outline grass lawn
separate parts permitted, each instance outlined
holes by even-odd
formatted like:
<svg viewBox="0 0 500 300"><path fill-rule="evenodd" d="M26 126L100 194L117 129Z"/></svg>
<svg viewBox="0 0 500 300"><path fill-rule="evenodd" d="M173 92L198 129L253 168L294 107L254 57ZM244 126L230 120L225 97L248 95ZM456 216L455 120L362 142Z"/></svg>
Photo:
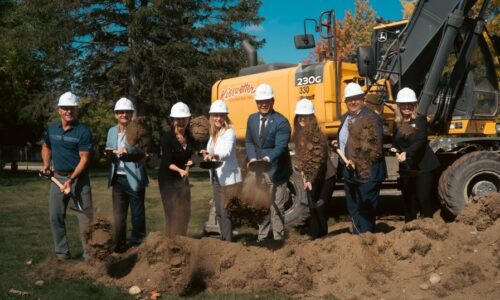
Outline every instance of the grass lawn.
<svg viewBox="0 0 500 300"><path fill-rule="evenodd" d="M53 246L48 217L48 196L49 182L38 177L35 171L0 171L0 299L17 299L21 298L40 299L134 299L118 288L111 288L95 283L90 279L55 280L50 282L45 282L44 286L36 286L33 280L27 277L28 273L49 256L53 255ZM189 225L189 235L197 236L203 230L203 223L207 220L209 209L209 202L212 193L207 171L195 168L192 172L190 181L192 185L192 198L191 219ZM146 221L147 231L164 231L164 222L163 209L156 177L156 172L150 172L151 178L150 186L146 191ZM106 217L110 221L112 220L111 207L111 190L107 188L107 174L104 170L91 173L91 182L96 216ZM74 257L81 255L82 251L78 235L78 223L74 212L68 209L66 221L70 248ZM209 294L203 293L194 297L198 299L227 299L284 298L278 295L262 294L263 295ZM31 293L26 298L10 293L10 288ZM176 296L162 295L162 299L177 299ZM130 220L127 227L130 231ZM31 260L31 264L26 263Z"/></svg>

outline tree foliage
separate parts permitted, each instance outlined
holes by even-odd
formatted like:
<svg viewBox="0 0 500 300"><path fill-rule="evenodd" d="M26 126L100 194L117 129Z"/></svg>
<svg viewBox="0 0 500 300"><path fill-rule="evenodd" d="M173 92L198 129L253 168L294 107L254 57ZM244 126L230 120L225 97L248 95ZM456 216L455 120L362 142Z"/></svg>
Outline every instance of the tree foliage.
<svg viewBox="0 0 500 300"><path fill-rule="evenodd" d="M263 19L257 15L261 0L111 0L99 1L64 0L16 1L0 1L0 90L3 96L3 104L0 113L2 128L10 128L15 124L23 124L37 132L32 135L39 138L41 130L54 110L57 96L70 89L83 98L85 103L81 110L81 118L90 123L94 132L105 131L97 126L106 126L113 117L112 109L114 102L121 97L127 97L134 101L139 113L146 116L154 132L158 133L166 121L171 105L179 100L187 103L195 115L208 111L211 86L216 80L233 75L245 64L245 57L240 44L245 38L258 48L263 43L244 31L245 26L259 25ZM98 143L103 143L101 133L95 135ZM4 139L13 141L11 134Z"/></svg>
<svg viewBox="0 0 500 300"><path fill-rule="evenodd" d="M0 93L2 97L2 104L0 108L0 141L2 145L17 144L23 144L28 141L33 142L40 138L45 123L54 104L53 100L56 92L69 87L73 72L72 59L74 53L71 46L71 28L73 23L66 5L61 1L39 0L41 1L2 1L0 5Z"/></svg>
<svg viewBox="0 0 500 300"><path fill-rule="evenodd" d="M417 0L401 0L400 2L403 9L402 10L402 18L405 19L409 19L414 10Z"/></svg>
<svg viewBox="0 0 500 300"><path fill-rule="evenodd" d="M172 104L179 101L187 103L195 113L207 112L210 96L210 88L216 80L234 73L246 62L240 47L241 40L247 39L258 45L256 38L234 28L258 24L263 20L256 15L261 1L227 1L160 0L156 1L106 1L107 5L98 5L90 3L81 8L77 17L80 21L79 51L85 59L81 59L81 90L89 95L97 95L112 102L125 95L134 101L140 114L147 115L152 127L158 130L166 120Z"/></svg>

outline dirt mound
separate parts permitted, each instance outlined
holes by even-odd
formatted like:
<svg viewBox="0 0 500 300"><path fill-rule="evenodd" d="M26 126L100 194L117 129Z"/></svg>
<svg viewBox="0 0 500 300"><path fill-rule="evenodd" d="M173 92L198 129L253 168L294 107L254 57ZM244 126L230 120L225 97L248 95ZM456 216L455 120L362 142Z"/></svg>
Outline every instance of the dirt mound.
<svg viewBox="0 0 500 300"><path fill-rule="evenodd" d="M476 227L478 231L483 231L493 225L500 216L500 193L490 193L483 197L474 199L472 200L472 204L465 207L457 218L457 221L468 225L472 225Z"/></svg>
<svg viewBox="0 0 500 300"><path fill-rule="evenodd" d="M119 256L109 256L91 265L83 262L73 263L56 263L50 266L57 276L88 276L109 285L117 285L127 289L135 284L146 292L156 289L166 294L192 295L201 291L218 292L255 292L274 291L301 298L314 298L332 295L342 299L434 299L444 297L451 299L500 299L500 221L491 219L494 204L487 199L479 199L464 211L464 216L475 210L490 216L491 223L481 231L477 231L475 226L462 222L445 223L437 216L433 219L418 219L406 224L392 221L378 221L378 228L386 228L385 233L354 235L347 233L350 223L339 223L329 228L330 236L313 241L293 233L283 246L273 250L243 243L228 243L212 238L193 239L187 237L167 238L157 232L149 234L142 245Z"/></svg>

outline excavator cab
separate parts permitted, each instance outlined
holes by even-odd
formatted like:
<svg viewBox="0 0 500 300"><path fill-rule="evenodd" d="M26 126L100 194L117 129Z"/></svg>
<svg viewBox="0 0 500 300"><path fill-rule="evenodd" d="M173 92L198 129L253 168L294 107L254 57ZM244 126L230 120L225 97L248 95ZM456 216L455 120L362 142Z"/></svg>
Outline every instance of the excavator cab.
<svg viewBox="0 0 500 300"><path fill-rule="evenodd" d="M404 20L400 21L394 22L379 25L373 28L372 36L372 40L373 58L376 65L378 65L388 56L395 55L399 52L398 38L400 34L407 24L409 20Z"/></svg>
<svg viewBox="0 0 500 300"><path fill-rule="evenodd" d="M496 50L496 38L489 35L486 29L488 0L481 1L473 0L427 0L418 2L411 17L406 24L389 24L374 30L372 45L360 47L358 51L358 71L360 75L367 78L367 91L378 93L388 106L395 108L391 101L399 90L404 87L411 87L418 95L418 115L426 116L429 121L431 140L429 144L440 160L443 171L439 179L438 192L443 208L455 217L465 205L474 198L490 192L500 192L500 127L498 123L499 86L497 74L498 66L498 53L493 55L492 50Z"/></svg>

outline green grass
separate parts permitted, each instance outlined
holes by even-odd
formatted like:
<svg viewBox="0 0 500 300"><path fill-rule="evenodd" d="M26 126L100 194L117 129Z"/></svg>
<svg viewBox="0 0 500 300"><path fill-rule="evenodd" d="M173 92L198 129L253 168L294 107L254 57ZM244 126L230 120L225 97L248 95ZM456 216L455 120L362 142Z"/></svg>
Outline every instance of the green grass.
<svg viewBox="0 0 500 300"><path fill-rule="evenodd" d="M37 172L21 171L0 171L0 299L18 299L22 297L8 292L12 289L29 292L29 296L23 298L37 299L134 299L118 288L111 288L95 283L90 279L51 280L40 287L34 284L35 279L26 276L48 257L53 255L53 246L48 217L48 196L49 182L37 177ZM203 228L203 223L208 219L209 203L212 194L207 172L200 169L193 169L190 181L192 185L192 212L188 232L191 236L198 236ZM150 172L152 180L150 186L146 191L146 224L148 232L157 231L163 231L164 221L163 210L155 172ZM94 205L96 212L96 216L102 216L112 221L111 206L111 190L107 188L107 173L103 171L91 172L91 181ZM74 256L81 255L82 251L78 235L78 225L75 212L68 210L66 221L70 248ZM271 294L256 295L220 294L211 294L201 293L193 299L249 299L264 298L284 299L283 296ZM162 299L177 299L177 296L162 295ZM32 260L32 264L27 264L26 260Z"/></svg>

